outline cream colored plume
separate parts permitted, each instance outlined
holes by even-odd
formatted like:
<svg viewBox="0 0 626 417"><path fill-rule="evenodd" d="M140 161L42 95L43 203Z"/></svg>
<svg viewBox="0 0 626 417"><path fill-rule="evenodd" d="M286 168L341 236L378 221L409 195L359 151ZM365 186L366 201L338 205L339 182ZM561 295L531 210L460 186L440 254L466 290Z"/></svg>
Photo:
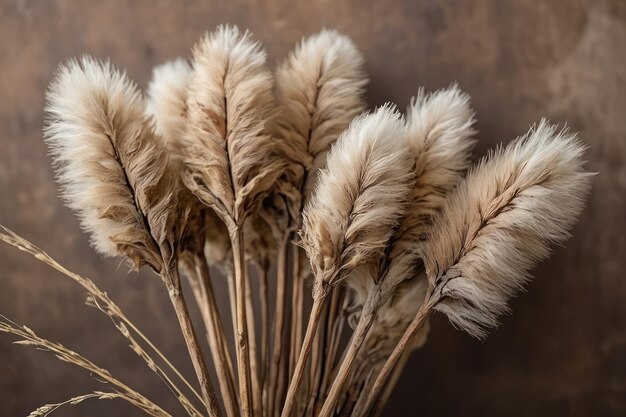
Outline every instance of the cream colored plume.
<svg viewBox="0 0 626 417"><path fill-rule="evenodd" d="M368 263L377 262L383 254L393 231L404 212L410 187L411 162L404 138L404 128L401 115L390 106L383 106L373 113L359 116L340 137L328 156L327 166L320 173L319 183L303 214L302 244L307 252L317 284L333 285L341 280L354 268Z"/></svg>
<svg viewBox="0 0 626 417"><path fill-rule="evenodd" d="M471 161L471 151L474 145L473 112L470 106L470 97L461 91L455 84L447 88L426 95L422 88L413 99L407 111L406 120L407 127L405 139L414 159L414 182L407 211L393 237L383 269L376 280L384 280L381 286L383 302L394 290L395 286L404 281L417 277L422 269L417 247L432 226L432 220L443 204L447 193L460 182Z"/></svg>
<svg viewBox="0 0 626 417"><path fill-rule="evenodd" d="M585 149L574 136L566 131L557 132L556 128L543 121L525 136L513 142L504 149L498 149L480 162L449 197L436 221L432 232L422 248L423 258L432 290L431 300L435 303L434 308L446 314L452 323L475 337L484 337L486 328L497 324L498 316L507 311L507 300L522 289L530 278L529 271L536 263L549 255L549 245L561 243L569 236L568 232L582 210L590 187L591 174L584 171L582 157Z"/></svg>
<svg viewBox="0 0 626 417"><path fill-rule="evenodd" d="M168 243L176 214L173 209L174 194L170 176L164 174L168 168L168 158L163 141L154 131L153 124L144 115L144 102L135 84L107 62L101 62L89 57L84 57L61 66L47 93L47 123L45 138L54 162L63 197L69 207L76 212L84 229L90 234L93 246L102 254L126 256L138 267L145 262L159 272L162 266L160 252Z"/></svg>
<svg viewBox="0 0 626 417"><path fill-rule="evenodd" d="M215 32L205 35L193 49L193 69L188 86L187 107L187 133L184 138L186 174L185 183L203 202L214 209L225 221L232 221L241 225L244 219L259 203L264 194L271 186L280 173L282 165L274 160L269 160L272 144L266 125L275 110L272 94L272 77L265 67L266 56L259 43L252 41L248 33L241 34L236 27L220 26Z"/></svg>
<svg viewBox="0 0 626 417"><path fill-rule="evenodd" d="M295 178L290 179L296 186L306 190L305 196L313 191L319 169L325 165L327 152L354 117L364 109L364 88L367 83L362 56L349 38L332 30L324 30L317 34L302 40L296 48L276 71L276 93L280 111L275 122L278 136L285 141L288 157L306 169L294 172Z"/></svg>
<svg viewBox="0 0 626 417"><path fill-rule="evenodd" d="M148 86L146 112L155 119L156 129L165 139L170 157L177 168L183 170L179 165L183 163L184 153L182 142L187 126L187 88L193 70L186 60L179 58L153 68L152 78ZM190 250L195 254L202 254L204 249L207 260L211 266L217 266L223 272L232 272L232 257L228 231L222 222L212 210L204 208L193 195L187 195L188 191L178 200L180 204L187 207L192 213L186 228L186 234L182 243L183 249ZM180 171L174 171L172 175L180 175Z"/></svg>
<svg viewBox="0 0 626 417"><path fill-rule="evenodd" d="M397 234L399 241L411 245L422 239L431 226L431 220L441 206L447 193L461 180L471 161L471 150L476 142L472 137L475 132L473 128L474 120L469 96L461 91L455 84L450 87L427 95L422 88L408 107L406 118L407 126L406 140L414 160L415 183L412 190L411 204ZM404 251L404 246L396 249Z"/></svg>
<svg viewBox="0 0 626 417"><path fill-rule="evenodd" d="M167 141L169 154L177 159L181 159L182 146L181 142L186 130L186 104L187 94L186 90L190 79L192 68L185 59L179 58L153 68L152 78L148 86L146 109L147 113L155 118L156 126L156 131Z"/></svg>

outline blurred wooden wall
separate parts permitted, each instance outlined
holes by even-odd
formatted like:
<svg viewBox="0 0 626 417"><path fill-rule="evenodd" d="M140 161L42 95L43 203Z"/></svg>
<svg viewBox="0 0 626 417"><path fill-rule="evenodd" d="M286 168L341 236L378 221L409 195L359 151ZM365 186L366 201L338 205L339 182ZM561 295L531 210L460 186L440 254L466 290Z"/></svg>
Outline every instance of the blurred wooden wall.
<svg viewBox="0 0 626 417"><path fill-rule="evenodd" d="M335 28L351 36L365 56L371 81L368 96L371 107L390 101L404 109L420 85L433 90L456 82L472 96L480 133L476 156L484 155L488 148L515 138L543 116L568 125L589 144L588 167L598 173L590 200L571 241L538 269L529 293L513 301L514 314L482 344L455 330L441 317L435 319L428 345L413 356L385 413L391 416L526 416L531 415L626 416L626 140L626 1L477 0L473 1L358 0L154 1L1 0L0 9L0 221L40 245L69 268L95 279L190 376L185 351L160 282L148 273L128 274L118 260L103 260L93 252L73 215L60 203L41 133L44 91L60 61L85 53L110 58L144 88L154 65L178 56L189 56L189 48L202 33L225 21L249 29L266 45L272 67L303 36L324 27ZM57 273L4 245L0 245L0 312L84 354L175 411L175 400L116 335L109 320L82 304L83 293ZM59 401L103 387L81 371L53 359L49 354L11 345L12 338L0 334L0 416L24 415L43 403ZM86 403L65 415L137 415L121 402Z"/></svg>

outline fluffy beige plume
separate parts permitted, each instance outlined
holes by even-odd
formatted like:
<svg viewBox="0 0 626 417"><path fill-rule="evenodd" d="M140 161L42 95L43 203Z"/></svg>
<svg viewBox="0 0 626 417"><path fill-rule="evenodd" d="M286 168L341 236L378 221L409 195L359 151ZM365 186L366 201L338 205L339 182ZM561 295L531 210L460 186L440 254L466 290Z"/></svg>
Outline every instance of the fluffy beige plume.
<svg viewBox="0 0 626 417"><path fill-rule="evenodd" d="M360 271L347 285L356 292L355 305L364 305L368 293L374 290L376 281L381 283L377 291L383 291L379 302L384 302L391 295L398 284L418 276L421 268L421 260L418 255L417 247L432 226L432 219L443 204L446 195L462 178L464 172L470 164L471 150L475 142L472 137L475 131L472 126L474 122L469 96L459 90L456 85L426 95L421 88L407 110L406 122L407 126L405 139L414 161L413 170L413 183L406 212L394 236L380 271ZM414 281L414 285L422 285Z"/></svg>
<svg viewBox="0 0 626 417"><path fill-rule="evenodd" d="M154 118L157 132L161 134L165 140L171 160L177 164L183 162L184 154L182 141L187 129L187 87L192 74L192 68L185 59L179 58L172 61L167 62L154 68L152 78L148 86L146 109L146 113ZM181 246L193 246L193 254L202 253L206 244L205 256L210 265L218 267L225 274L232 273L232 254L230 250L230 243L227 229L213 211L204 209L195 202L196 198L185 194L179 201L182 205L191 206L190 210L194 213L189 220L184 241Z"/></svg>
<svg viewBox="0 0 626 417"><path fill-rule="evenodd" d="M426 283L417 249L419 243L431 226L432 218L443 203L446 193L458 183L470 160L470 152L474 142L471 138L473 132L473 113L469 105L469 97L455 86L426 95L422 88L407 111L407 128L405 139L413 159L413 185L407 210L394 235L379 268L359 269L346 283L354 292L353 312L350 323L354 330L353 337L327 399L321 414L330 413L338 400L341 389L355 364L363 368L365 358L369 361L374 360L374 349L378 350L378 360L384 360L418 311L424 299ZM388 299L395 292L393 305ZM397 301L405 301L404 305L397 305ZM389 342L379 347L381 340ZM402 291L396 289L400 285L404 286Z"/></svg>
<svg viewBox="0 0 626 417"><path fill-rule="evenodd" d="M440 208L448 191L458 183L470 162L471 149L474 143L471 137L473 133L473 113L469 105L469 96L461 92L455 84L448 88L426 95L422 88L413 100L407 112L407 128L405 139L414 160L413 171L414 184L411 193L409 206L394 236L379 270L361 268L347 283L354 293L353 306L354 311L349 322L355 331L353 341L346 356L348 360L355 358L361 368L367 362L384 360L391 351L419 309L424 299L426 284L417 248L432 224L432 218ZM342 364L343 370L348 374L350 367ZM427 332L423 332L421 339L425 340ZM364 338L360 336L363 332L368 332ZM364 347L356 357L362 343Z"/></svg>
<svg viewBox="0 0 626 417"><path fill-rule="evenodd" d="M591 174L584 171L582 157L585 149L573 135L564 130L559 132L544 120L526 135L503 149L498 149L480 162L450 196L422 249L422 255L434 296L442 299L434 307L448 316L452 323L476 337L484 337L486 328L496 325L498 316L508 310L507 300L524 287L529 278L529 271L536 263L550 255L549 245L561 243L569 236L568 232L582 210L590 187Z"/></svg>
<svg viewBox="0 0 626 417"><path fill-rule="evenodd" d="M305 167L307 174L303 177L294 178L294 184L299 184L304 180L307 184L301 184L309 194L313 191L318 171L325 165L327 153L340 134L364 107L364 88L368 81L364 71L363 57L349 38L332 30L324 30L319 33L303 40L276 71L276 81L277 99L281 110L276 121L277 134L283 138L289 148L288 155Z"/></svg>
<svg viewBox="0 0 626 417"><path fill-rule="evenodd" d="M411 197L411 203L396 235L394 249L397 253L404 252L418 240L422 240L431 226L432 218L441 206L447 193L461 180L471 161L471 151L475 143L473 125L475 121L470 104L470 97L459 89L455 84L450 87L427 95L421 88L408 109L406 117L407 126L406 141L415 162L414 169L415 181Z"/></svg>
<svg viewBox="0 0 626 417"><path fill-rule="evenodd" d="M351 320L354 330L351 341L319 415L325 417L333 413L354 366L358 363L358 356L364 343L366 347L364 354L373 360L374 348L387 348L379 352L379 361L389 354L418 310L424 299L426 284L423 280L417 246L431 226L431 219L443 202L447 192L457 184L470 161L470 151L474 142L470 139L472 134L473 114L469 106L469 97L461 92L455 85L427 96L422 89L408 110L405 140L413 160L412 180L414 181L409 198L410 203L386 251L386 255L381 261L382 269L362 268L347 281L347 286L358 292L356 301L359 320ZM406 310L395 304L384 304L401 283L406 283L405 296ZM390 341L386 346L377 346L381 338Z"/></svg>
<svg viewBox="0 0 626 417"><path fill-rule="evenodd" d="M84 57L61 66L47 93L48 124L45 130L45 138L54 161L63 196L68 206L76 212L84 229L90 234L93 245L101 254L127 256L137 268L146 263L159 272L163 267L159 252L166 246L172 230L175 213L171 209L175 198L170 176L164 174L168 166L168 159L162 139L154 132L153 125L144 115L143 99L135 84L107 62L101 62L89 57Z"/></svg>
<svg viewBox="0 0 626 417"><path fill-rule="evenodd" d="M275 115L275 103L272 95L273 79L265 67L266 56L259 43L252 41L248 33L241 34L236 27L220 26L213 33L205 35L193 49L193 68L187 89L187 132L183 139L185 172L184 183L202 202L215 211L228 228L233 258L234 305L230 307L236 314L236 331L237 363L240 391L241 415L251 415L250 369L255 367L256 357L249 355L247 326L249 322L246 301L246 273L244 255L243 227L245 219L259 208L262 201L283 171L285 162L278 158L273 150L273 139L269 129L269 122Z"/></svg>
<svg viewBox="0 0 626 417"><path fill-rule="evenodd" d="M192 68L185 59L179 58L153 68L152 78L148 86L147 93L146 112L155 118L156 131L166 140L170 154L177 159L181 158L182 146L181 142L186 130L186 104L187 94L186 90L190 79Z"/></svg>
<svg viewBox="0 0 626 417"><path fill-rule="evenodd" d="M214 209L224 220L241 225L246 217L258 204L280 173L282 165L274 160L267 160L271 154L272 140L266 125L275 109L272 93L273 84L271 74L265 67L266 56L259 43L252 41L248 33L241 34L236 27L220 26L215 32L205 35L193 49L193 70L188 85L187 108L187 133L184 138L186 174L185 183L203 202Z"/></svg>
<svg viewBox="0 0 626 417"><path fill-rule="evenodd" d="M410 188L412 162L403 139L404 128L401 116L392 106L383 106L373 113L357 117L342 135L328 156L327 165L320 173L319 183L303 214L302 245L306 249L317 284L334 285L346 277L353 268L379 260L383 254L393 231L404 212Z"/></svg>
<svg viewBox="0 0 626 417"><path fill-rule="evenodd" d="M398 284L419 276L421 261L418 255L417 246L432 225L432 219L442 205L446 195L461 179L470 162L471 149L475 141L470 138L473 134L473 113L469 105L469 96L461 92L455 84L450 87L425 95L423 88L419 90L417 97L413 98L407 112L407 126L405 139L414 161L413 170L413 183L406 212L393 236L380 270L372 268L355 271L353 278L347 284L355 294L353 298L355 311L350 321L352 326L357 324L355 318L366 301L369 293L375 290L383 293L378 299L381 304L391 295ZM380 282L379 289L375 284Z"/></svg>

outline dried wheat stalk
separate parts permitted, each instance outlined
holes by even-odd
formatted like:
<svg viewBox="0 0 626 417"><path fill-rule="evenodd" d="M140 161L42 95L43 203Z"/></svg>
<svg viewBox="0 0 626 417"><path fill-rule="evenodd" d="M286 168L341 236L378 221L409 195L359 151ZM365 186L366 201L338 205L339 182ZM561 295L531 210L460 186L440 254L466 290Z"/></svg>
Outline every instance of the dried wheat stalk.
<svg viewBox="0 0 626 417"><path fill-rule="evenodd" d="M120 391L120 398L124 399L147 414L156 417L165 417L170 415L151 401L122 382L112 376L107 370L96 365L82 356L58 343L42 338L35 334L32 330L25 326L19 326L4 316L0 314L0 332L12 334L21 339L13 343L25 346L32 346L38 349L49 351L62 361L73 364L82 368L97 376L101 380L112 385Z"/></svg>
<svg viewBox="0 0 626 417"><path fill-rule="evenodd" d="M77 405L89 399L97 399L101 400L114 399L123 399L131 403L133 403L131 399L119 393L111 392L94 391L94 392L87 394L79 395L62 402L46 404L37 408L28 415L28 417L45 417L49 415L53 412L66 405Z"/></svg>

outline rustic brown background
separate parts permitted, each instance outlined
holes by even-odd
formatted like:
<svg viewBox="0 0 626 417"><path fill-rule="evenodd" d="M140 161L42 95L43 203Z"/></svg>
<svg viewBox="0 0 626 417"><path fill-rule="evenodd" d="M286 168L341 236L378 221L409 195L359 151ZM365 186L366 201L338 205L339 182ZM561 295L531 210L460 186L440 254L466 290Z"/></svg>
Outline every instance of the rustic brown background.
<svg viewBox="0 0 626 417"><path fill-rule="evenodd" d="M568 123L589 145L589 169L599 171L590 200L571 241L538 269L529 293L512 302L515 313L482 344L451 328L443 318L436 318L428 345L413 357L388 408L387 415L474 416L529 415L626 416L626 240L626 1L496 1L333 0L199 1L1 1L0 7L0 221L42 246L71 269L92 277L188 372L184 349L159 280L146 273L127 275L117 260L102 260L92 251L72 214L60 204L41 136L43 93L58 63L83 53L110 58L145 87L152 66L179 55L189 56L188 48L205 31L224 21L251 29L266 46L272 66L303 36L328 26L350 35L364 54L371 79L369 101L372 106L391 100L403 108L420 85L432 90L455 81L472 96L481 136L476 155L483 155L489 147L511 140L545 115L559 123ZM106 319L82 304L83 293L53 271L3 244L0 248L0 312L74 348L176 411L174 400L119 339ZM56 402L101 386L80 370L53 360L49 354L10 345L13 338L0 334L0 416L21 416L45 402ZM116 401L87 404L59 415L137 415L124 404Z"/></svg>

